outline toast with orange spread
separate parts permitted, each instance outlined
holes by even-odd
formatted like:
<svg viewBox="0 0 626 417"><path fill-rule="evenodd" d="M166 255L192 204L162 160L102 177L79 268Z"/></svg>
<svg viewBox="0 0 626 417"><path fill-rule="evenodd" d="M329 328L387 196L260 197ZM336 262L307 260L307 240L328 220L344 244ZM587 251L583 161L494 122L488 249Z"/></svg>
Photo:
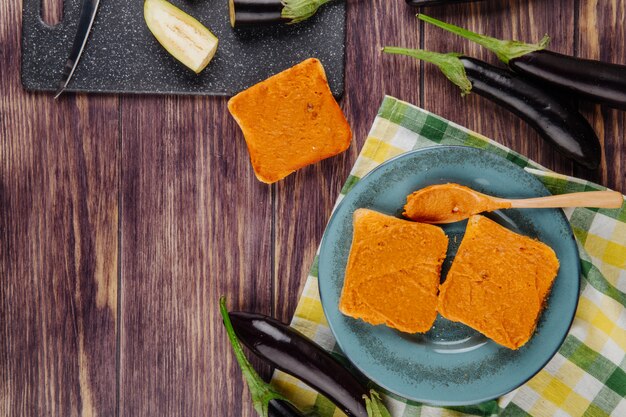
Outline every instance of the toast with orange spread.
<svg viewBox="0 0 626 417"><path fill-rule="evenodd" d="M384 324L407 333L427 332L436 318L437 293L440 280L441 265L446 255L448 239L440 227L403 220L367 209L357 209L353 217L353 237L339 308L343 314L361 319L373 325Z"/></svg>
<svg viewBox="0 0 626 417"><path fill-rule="evenodd" d="M534 333L538 319L559 269L559 262L553 250L542 242L515 233L480 215L475 215L469 218L465 235L444 283L440 288L438 311L444 318L466 324L500 344L511 349L518 349L526 343Z"/></svg>
<svg viewBox="0 0 626 417"><path fill-rule="evenodd" d="M252 165L258 180L267 183L273 183L287 176L298 169L343 152L349 147L351 139L351 130L339 106L332 95L327 80L324 69L319 60L310 58L243 91L231 98L228 103L228 109L242 130L247 144Z"/></svg>

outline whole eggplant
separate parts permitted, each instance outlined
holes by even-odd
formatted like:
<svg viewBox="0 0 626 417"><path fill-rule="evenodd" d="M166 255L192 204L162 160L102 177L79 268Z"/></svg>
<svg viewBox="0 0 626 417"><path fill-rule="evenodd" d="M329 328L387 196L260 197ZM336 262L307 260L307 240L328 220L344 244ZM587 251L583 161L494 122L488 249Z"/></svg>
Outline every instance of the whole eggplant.
<svg viewBox="0 0 626 417"><path fill-rule="evenodd" d="M549 94L539 87L511 73L473 58L461 57L463 65L476 93L497 103L513 112L522 118L530 125L545 139L550 142L563 154L590 169L596 169L600 163L601 155L601 148L600 143L593 129L584 117L574 108L554 96Z"/></svg>
<svg viewBox="0 0 626 417"><path fill-rule="evenodd" d="M537 50L509 60L508 64L510 68L519 73L561 88L592 102L601 103L619 109L626 110L626 65L621 65L586 59L578 58L545 50Z"/></svg>
<svg viewBox="0 0 626 417"><path fill-rule="evenodd" d="M601 159L601 148L598 137L586 119L574 108L556 96L551 95L539 86L511 72L495 67L480 60L456 54L441 54L427 51L390 47L385 47L384 51L388 53L403 54L434 63L454 82L462 88L465 93L472 91L494 102L516 114L534 128L544 139L552 144L561 153L591 170L597 168Z"/></svg>
<svg viewBox="0 0 626 417"><path fill-rule="evenodd" d="M475 33L463 28L420 14L419 18L424 21L477 43L495 53L499 59L516 72L528 77L541 81L570 92L582 98L592 102L604 104L619 109L626 109L626 65L622 65L575 57L545 50L550 38L545 36L538 44L527 44L522 42L498 39Z"/></svg>
<svg viewBox="0 0 626 417"><path fill-rule="evenodd" d="M272 363L279 369L301 380L327 397L349 417L368 417L364 397L369 395L367 387L336 359L321 347L293 328L270 317L258 314L242 312L229 312L232 324L239 340L256 354Z"/></svg>
<svg viewBox="0 0 626 417"><path fill-rule="evenodd" d="M309 0L305 1L299 0L229 0L229 11L231 27L246 27L279 23L288 24L299 23L315 15L318 9L331 0Z"/></svg>
<svg viewBox="0 0 626 417"><path fill-rule="evenodd" d="M259 415L266 415L269 417L305 417L300 411L280 394L269 384L262 380L245 355L242 347L233 327L226 304L226 298L221 296L219 302L220 313L222 317L225 329L235 357L242 371L242 375L248 386L253 402L255 408Z"/></svg>

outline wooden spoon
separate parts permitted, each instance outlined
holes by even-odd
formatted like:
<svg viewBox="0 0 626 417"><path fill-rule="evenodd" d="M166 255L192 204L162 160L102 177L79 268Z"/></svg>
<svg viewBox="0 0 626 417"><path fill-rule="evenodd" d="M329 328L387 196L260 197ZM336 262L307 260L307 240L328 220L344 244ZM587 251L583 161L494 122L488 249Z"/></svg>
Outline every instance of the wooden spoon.
<svg viewBox="0 0 626 417"><path fill-rule="evenodd" d="M511 208L554 208L575 207L618 208L623 204L624 199L621 193L613 191L599 191L583 192L525 199L506 199L489 196L457 184L444 184L430 186L417 191L407 197L407 202L404 208L404 216L416 221L438 224L450 223L462 220L479 213Z"/></svg>

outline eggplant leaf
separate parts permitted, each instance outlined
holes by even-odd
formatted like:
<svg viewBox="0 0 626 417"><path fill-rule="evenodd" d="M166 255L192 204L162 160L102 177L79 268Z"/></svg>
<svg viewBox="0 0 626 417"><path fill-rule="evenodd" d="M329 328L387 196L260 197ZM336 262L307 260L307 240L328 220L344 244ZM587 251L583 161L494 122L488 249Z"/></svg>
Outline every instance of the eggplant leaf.
<svg viewBox="0 0 626 417"><path fill-rule="evenodd" d="M364 396L366 404L366 409L369 417L391 417L390 413L382 401L380 396L373 388L370 392L370 397Z"/></svg>
<svg viewBox="0 0 626 417"><path fill-rule="evenodd" d="M314 15L320 7L331 0L282 0L283 8L281 14L282 18L289 19L290 24L303 21Z"/></svg>

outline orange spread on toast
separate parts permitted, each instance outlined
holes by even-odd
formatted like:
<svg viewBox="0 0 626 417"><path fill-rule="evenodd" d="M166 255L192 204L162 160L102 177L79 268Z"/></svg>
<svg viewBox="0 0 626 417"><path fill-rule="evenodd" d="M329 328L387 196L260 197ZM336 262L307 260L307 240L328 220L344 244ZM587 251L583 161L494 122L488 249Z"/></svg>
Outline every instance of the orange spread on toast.
<svg viewBox="0 0 626 417"><path fill-rule="evenodd" d="M247 144L253 168L258 179L266 183L273 183L285 177L300 168L338 154L346 150L349 146L351 139L351 130L339 106L330 91L324 69L319 60L310 58L241 92L229 100L228 108L242 130Z"/></svg>
<svg viewBox="0 0 626 417"><path fill-rule="evenodd" d="M404 220L366 209L359 209L354 212L353 223L354 233L339 308L343 314L363 320L373 325L384 324L404 332L413 333L429 331L436 317L437 291L439 286L441 266L446 254L448 238L439 227Z"/></svg>
<svg viewBox="0 0 626 417"><path fill-rule="evenodd" d="M473 215L468 221L466 232L446 279L440 290L438 308L440 314L450 320L464 323L504 346L513 349L519 349L531 338L559 268L559 262L553 250L542 242L515 233L480 215Z"/></svg>

